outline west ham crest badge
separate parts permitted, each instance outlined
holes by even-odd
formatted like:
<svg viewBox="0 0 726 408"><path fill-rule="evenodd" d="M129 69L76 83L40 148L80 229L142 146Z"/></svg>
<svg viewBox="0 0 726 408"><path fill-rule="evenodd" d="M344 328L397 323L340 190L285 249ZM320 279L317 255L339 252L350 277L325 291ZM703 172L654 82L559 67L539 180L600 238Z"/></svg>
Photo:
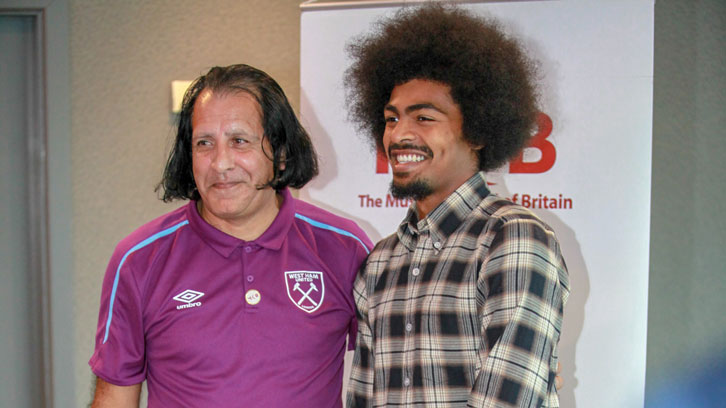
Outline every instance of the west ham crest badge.
<svg viewBox="0 0 726 408"><path fill-rule="evenodd" d="M284 273L288 297L295 306L308 313L312 313L320 307L324 298L324 288L323 273L319 271L288 271Z"/></svg>

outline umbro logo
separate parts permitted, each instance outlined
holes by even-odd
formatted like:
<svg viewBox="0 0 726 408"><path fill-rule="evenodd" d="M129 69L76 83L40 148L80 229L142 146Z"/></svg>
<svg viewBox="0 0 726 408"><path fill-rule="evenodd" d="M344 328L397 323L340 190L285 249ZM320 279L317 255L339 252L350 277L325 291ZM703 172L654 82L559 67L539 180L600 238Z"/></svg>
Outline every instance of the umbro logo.
<svg viewBox="0 0 726 408"><path fill-rule="evenodd" d="M180 309L184 309L194 307L202 306L202 302L196 301L204 295L204 293L188 289L184 291L173 297L173 300L184 303L183 305L179 305L175 308Z"/></svg>

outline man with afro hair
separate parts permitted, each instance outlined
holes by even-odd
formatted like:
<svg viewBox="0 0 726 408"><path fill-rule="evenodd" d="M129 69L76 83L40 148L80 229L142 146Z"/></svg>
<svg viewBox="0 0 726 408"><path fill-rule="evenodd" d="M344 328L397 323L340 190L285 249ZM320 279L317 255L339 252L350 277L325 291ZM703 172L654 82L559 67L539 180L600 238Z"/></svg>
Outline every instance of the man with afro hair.
<svg viewBox="0 0 726 408"><path fill-rule="evenodd" d="M561 332L564 305L569 294L568 272L553 230L529 210L490 193L484 172L500 167L522 150L534 130L537 107L534 65L517 41L504 33L498 23L453 6L431 3L422 6L401 8L393 17L379 21L372 32L348 45L353 61L345 76L352 119L388 159L393 175L390 192L397 198L410 198L414 201L397 231L377 244L360 270L354 286L359 328L347 402L349 407L405 406L410 407L559 407L556 387L557 347Z"/></svg>

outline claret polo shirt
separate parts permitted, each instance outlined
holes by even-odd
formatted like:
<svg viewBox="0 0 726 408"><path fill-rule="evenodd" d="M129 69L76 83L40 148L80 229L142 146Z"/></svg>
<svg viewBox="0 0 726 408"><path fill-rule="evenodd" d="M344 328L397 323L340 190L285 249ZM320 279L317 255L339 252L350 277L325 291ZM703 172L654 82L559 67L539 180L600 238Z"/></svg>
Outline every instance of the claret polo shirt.
<svg viewBox="0 0 726 408"><path fill-rule="evenodd" d="M282 190L283 202L276 218L266 232L255 241L242 241L217 230L201 218L193 201L141 227L119 243L110 261L103 284L95 351L89 362L93 372L107 382L118 385L132 385L147 380L149 407L340 407L346 335L350 334L350 346L355 338L355 308L352 296L352 285L358 268L372 246L370 240L355 223L293 198L287 190Z"/></svg>

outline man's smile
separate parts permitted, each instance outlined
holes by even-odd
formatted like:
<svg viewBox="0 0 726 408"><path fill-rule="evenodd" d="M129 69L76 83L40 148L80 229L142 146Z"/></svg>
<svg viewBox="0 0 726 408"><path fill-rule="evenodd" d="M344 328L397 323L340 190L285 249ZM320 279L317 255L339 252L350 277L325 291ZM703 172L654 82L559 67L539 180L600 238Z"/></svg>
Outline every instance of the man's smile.
<svg viewBox="0 0 726 408"><path fill-rule="evenodd" d="M401 164L413 162L417 162L425 160L425 158L423 155L415 154L401 154L399 155L395 155L394 158L397 162Z"/></svg>
<svg viewBox="0 0 726 408"><path fill-rule="evenodd" d="M224 182L217 182L212 184L213 189L214 188L221 189L226 189L231 188L236 186L241 183L237 182L226 181Z"/></svg>
<svg viewBox="0 0 726 408"><path fill-rule="evenodd" d="M393 166L398 165L415 164L431 158L433 157L433 153L430 148L424 145L419 146L408 144L391 144L388 149L388 155Z"/></svg>

